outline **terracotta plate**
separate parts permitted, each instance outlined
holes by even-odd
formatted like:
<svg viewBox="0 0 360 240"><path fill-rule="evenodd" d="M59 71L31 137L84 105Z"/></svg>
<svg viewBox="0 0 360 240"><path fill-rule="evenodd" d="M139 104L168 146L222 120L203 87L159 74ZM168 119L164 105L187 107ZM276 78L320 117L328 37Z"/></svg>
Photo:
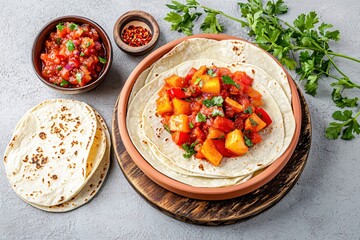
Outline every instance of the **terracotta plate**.
<svg viewBox="0 0 360 240"><path fill-rule="evenodd" d="M126 116L129 97L134 84L141 73L174 47L183 41L192 38L205 38L217 40L223 40L232 39L246 41L242 39L232 36L221 34L201 34L179 39L164 45L146 57L133 71L128 78L120 95L118 113L120 135L126 149L130 156L141 170L152 180L164 188L180 195L192 198L204 200L223 200L241 196L254 190L264 185L277 175L286 164L290 158L294 151L299 139L301 124L301 114L300 101L296 86L288 73L277 60L273 58L284 70L287 74L292 94L292 105L296 126L293 138L288 148L283 155L276 160L268 167L263 171L246 182L236 185L218 188L195 187L180 182L166 176L159 172L148 163L137 150L134 146L128 134L126 123Z"/></svg>

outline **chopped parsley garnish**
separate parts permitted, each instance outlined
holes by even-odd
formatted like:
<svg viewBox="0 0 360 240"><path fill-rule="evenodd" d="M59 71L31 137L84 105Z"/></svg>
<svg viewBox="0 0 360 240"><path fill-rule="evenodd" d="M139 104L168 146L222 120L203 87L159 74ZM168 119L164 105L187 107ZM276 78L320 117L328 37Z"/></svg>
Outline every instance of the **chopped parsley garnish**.
<svg viewBox="0 0 360 240"><path fill-rule="evenodd" d="M245 144L249 147L253 146L253 142L245 135L244 136Z"/></svg>
<svg viewBox="0 0 360 240"><path fill-rule="evenodd" d="M223 99L221 96L216 96L218 97L214 97L210 100L211 99L206 99L202 102L205 106L209 108L210 107L216 106L221 107L224 100Z"/></svg>
<svg viewBox="0 0 360 240"><path fill-rule="evenodd" d="M257 126L258 124L256 121L251 118L249 118L249 120L252 126Z"/></svg>
<svg viewBox="0 0 360 240"><path fill-rule="evenodd" d="M194 128L194 124L191 122L190 121L189 126L191 129Z"/></svg>
<svg viewBox="0 0 360 240"><path fill-rule="evenodd" d="M78 25L73 23L72 22L69 26L69 27L72 32L75 28L76 31L78 29Z"/></svg>
<svg viewBox="0 0 360 240"><path fill-rule="evenodd" d="M196 116L196 121L199 122L206 122L206 116L199 112Z"/></svg>
<svg viewBox="0 0 360 240"><path fill-rule="evenodd" d="M80 54L81 57L86 55L82 52Z"/></svg>
<svg viewBox="0 0 360 240"><path fill-rule="evenodd" d="M163 124L164 129L171 134L171 132L169 126L167 124Z"/></svg>
<svg viewBox="0 0 360 240"><path fill-rule="evenodd" d="M240 89L240 85L232 80L229 76L222 76L222 80L224 84L229 84L234 86L238 89Z"/></svg>
<svg viewBox="0 0 360 240"><path fill-rule="evenodd" d="M105 64L107 62L106 58L103 58L99 56L98 58L99 58L100 63Z"/></svg>
<svg viewBox="0 0 360 240"><path fill-rule="evenodd" d="M63 67L62 66L58 66L57 69L58 71L62 70Z"/></svg>
<svg viewBox="0 0 360 240"><path fill-rule="evenodd" d="M219 116L224 117L224 113L220 110L216 108L214 109L213 109L212 113L212 117L214 117Z"/></svg>
<svg viewBox="0 0 360 240"><path fill-rule="evenodd" d="M61 44L61 40L63 39L60 38L56 38L56 41L55 41L57 45L60 45Z"/></svg>
<svg viewBox="0 0 360 240"><path fill-rule="evenodd" d="M63 23L62 22L56 25L57 30L62 31L65 27Z"/></svg>
<svg viewBox="0 0 360 240"><path fill-rule="evenodd" d="M66 80L62 80L60 84L60 86L65 86L71 84Z"/></svg>
<svg viewBox="0 0 360 240"><path fill-rule="evenodd" d="M82 73L77 73L76 75L76 79L79 83L79 85L82 81Z"/></svg>
<svg viewBox="0 0 360 240"><path fill-rule="evenodd" d="M214 73L213 69L209 69L208 68L207 73L210 77L216 77L217 75L218 74Z"/></svg>
<svg viewBox="0 0 360 240"><path fill-rule="evenodd" d="M75 47L74 43L70 40L66 43L66 46L69 51L73 51L75 48Z"/></svg>
<svg viewBox="0 0 360 240"><path fill-rule="evenodd" d="M198 79L197 77L194 83L196 85L197 85L201 82L199 81L203 81L202 80L199 76Z"/></svg>
<svg viewBox="0 0 360 240"><path fill-rule="evenodd" d="M87 42L85 46L87 49L91 44L91 42Z"/></svg>
<svg viewBox="0 0 360 240"><path fill-rule="evenodd" d="M252 114L252 112L253 112L251 107L250 106L244 110L244 113Z"/></svg>
<svg viewBox="0 0 360 240"><path fill-rule="evenodd" d="M193 155L196 154L195 147L197 143L197 141L193 142L190 146L188 143L183 144L182 147L182 148L187 152L183 154L183 157L188 158L189 158Z"/></svg>

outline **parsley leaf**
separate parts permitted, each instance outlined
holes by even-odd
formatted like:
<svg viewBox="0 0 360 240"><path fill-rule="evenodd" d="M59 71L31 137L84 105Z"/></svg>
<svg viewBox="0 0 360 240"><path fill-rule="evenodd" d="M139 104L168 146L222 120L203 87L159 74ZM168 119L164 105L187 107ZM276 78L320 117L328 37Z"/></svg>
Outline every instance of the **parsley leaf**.
<svg viewBox="0 0 360 240"><path fill-rule="evenodd" d="M164 19L165 20L171 23L171 30L175 30L180 32L184 32L187 35L192 35L192 30L194 26L193 21L197 19L201 14L200 12L196 12L196 8L200 4L194 0L187 0L187 4L182 4L177 1L172 0L172 4L166 4L167 7L176 11L172 11L168 13Z"/></svg>
<svg viewBox="0 0 360 240"><path fill-rule="evenodd" d="M202 79L199 77L197 77L194 83L195 85L199 84L199 83Z"/></svg>
<svg viewBox="0 0 360 240"><path fill-rule="evenodd" d="M76 31L78 29L78 25L74 23L71 23L69 26L69 27L72 32L75 28Z"/></svg>
<svg viewBox="0 0 360 240"><path fill-rule="evenodd" d="M182 148L187 152L183 154L184 159L185 158L189 158L193 155L197 153L195 150L195 147L197 143L197 141L196 141L191 144L185 143L182 145Z"/></svg>
<svg viewBox="0 0 360 240"><path fill-rule="evenodd" d="M249 120L252 126L256 126L259 124L257 122L250 117Z"/></svg>
<svg viewBox="0 0 360 240"><path fill-rule="evenodd" d="M56 26L57 30L62 31L65 27L63 23L61 22L62 23L58 23Z"/></svg>
<svg viewBox="0 0 360 240"><path fill-rule="evenodd" d="M224 84L228 84L233 85L238 89L240 89L240 85L235 82L228 76L222 76L222 80Z"/></svg>
<svg viewBox="0 0 360 240"><path fill-rule="evenodd" d="M223 32L223 25L220 24L216 16L220 13L217 12L209 11L205 10L205 11L207 14L204 20L200 27L203 32L206 33L219 33Z"/></svg>
<svg viewBox="0 0 360 240"><path fill-rule="evenodd" d="M80 85L82 81L82 72L81 74L80 72L75 75L76 77L76 79Z"/></svg>
<svg viewBox="0 0 360 240"><path fill-rule="evenodd" d="M59 71L62 70L63 67L62 66L58 66L56 69Z"/></svg>
<svg viewBox="0 0 360 240"><path fill-rule="evenodd" d="M326 130L325 135L328 139L337 139L341 133L342 136L340 137L344 140L350 140L354 138L355 138L354 134L360 134L360 126L358 121L357 120L357 119L360 114L360 110L353 118L352 116L353 112L350 110L346 110L342 112L340 111L336 111L333 113L333 117L336 121L337 120L341 122L331 122L329 126Z"/></svg>
<svg viewBox="0 0 360 240"><path fill-rule="evenodd" d="M167 124L163 124L164 129L171 134L171 132L169 126Z"/></svg>
<svg viewBox="0 0 360 240"><path fill-rule="evenodd" d="M213 69L208 69L207 72L208 75L213 78L214 77L218 76L217 75L214 71Z"/></svg>
<svg viewBox="0 0 360 240"><path fill-rule="evenodd" d="M206 122L206 116L199 112L198 113L196 116L196 122Z"/></svg>
<svg viewBox="0 0 360 240"><path fill-rule="evenodd" d="M63 79L60 84L60 86L63 86L61 87L69 85L70 83L66 80Z"/></svg>
<svg viewBox="0 0 360 240"><path fill-rule="evenodd" d="M80 54L81 57L86 55L82 52Z"/></svg>
<svg viewBox="0 0 360 240"><path fill-rule="evenodd" d="M189 128L192 128L190 129L194 128L194 124L191 122L189 122Z"/></svg>
<svg viewBox="0 0 360 240"><path fill-rule="evenodd" d="M75 48L75 47L74 43L70 40L68 42L67 40L66 46L69 51L73 51Z"/></svg>
<svg viewBox="0 0 360 240"><path fill-rule="evenodd" d="M244 136L245 144L249 147L253 146L253 142L245 135Z"/></svg>
<svg viewBox="0 0 360 240"><path fill-rule="evenodd" d="M224 117L224 115L223 111L219 110L221 109L214 108L212 112L212 117L214 117L219 116Z"/></svg>
<svg viewBox="0 0 360 240"><path fill-rule="evenodd" d="M222 105L224 101L222 97L221 96L217 96L210 99L205 99L202 103L208 108L215 106L222 107Z"/></svg>
<svg viewBox="0 0 360 240"><path fill-rule="evenodd" d="M244 113L251 114L252 114L253 111L252 110L251 106L250 106L244 110Z"/></svg>
<svg viewBox="0 0 360 240"><path fill-rule="evenodd" d="M106 58L103 58L99 56L98 58L99 58L100 63L104 64L108 61L107 60Z"/></svg>

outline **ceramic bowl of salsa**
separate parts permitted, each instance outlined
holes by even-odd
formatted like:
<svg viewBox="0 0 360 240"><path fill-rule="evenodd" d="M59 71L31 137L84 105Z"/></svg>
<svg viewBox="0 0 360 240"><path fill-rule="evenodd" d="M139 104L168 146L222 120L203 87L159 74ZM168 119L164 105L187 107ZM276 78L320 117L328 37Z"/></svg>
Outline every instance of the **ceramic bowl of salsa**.
<svg viewBox="0 0 360 240"><path fill-rule="evenodd" d="M62 93L69 94L75 94L87 92L93 89L104 81L112 63L112 48L110 40L105 31L95 22L87 18L79 16L64 16L55 19L46 24L40 31L35 39L32 50L32 61L34 70L39 79L46 85Z"/></svg>

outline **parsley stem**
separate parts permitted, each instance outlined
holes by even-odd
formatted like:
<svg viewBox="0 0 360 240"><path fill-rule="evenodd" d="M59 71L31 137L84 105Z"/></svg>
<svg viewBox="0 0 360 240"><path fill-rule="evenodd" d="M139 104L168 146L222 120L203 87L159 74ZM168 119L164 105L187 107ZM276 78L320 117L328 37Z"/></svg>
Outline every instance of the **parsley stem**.
<svg viewBox="0 0 360 240"><path fill-rule="evenodd" d="M330 55L331 55L344 58L347 59L360 63L360 59L357 59L343 54L332 52L326 52Z"/></svg>
<svg viewBox="0 0 360 240"><path fill-rule="evenodd" d="M225 17L240 23L245 25L249 25L246 22L239 19L231 16L221 11L215 10L211 8L204 6L201 5L200 7L204 9L205 10L206 10L219 14L223 15Z"/></svg>
<svg viewBox="0 0 360 240"><path fill-rule="evenodd" d="M327 52L325 52L326 56L330 59L329 60L337 71L346 78L349 79L349 77L339 69L333 60L334 59L330 57L332 56L329 56Z"/></svg>

